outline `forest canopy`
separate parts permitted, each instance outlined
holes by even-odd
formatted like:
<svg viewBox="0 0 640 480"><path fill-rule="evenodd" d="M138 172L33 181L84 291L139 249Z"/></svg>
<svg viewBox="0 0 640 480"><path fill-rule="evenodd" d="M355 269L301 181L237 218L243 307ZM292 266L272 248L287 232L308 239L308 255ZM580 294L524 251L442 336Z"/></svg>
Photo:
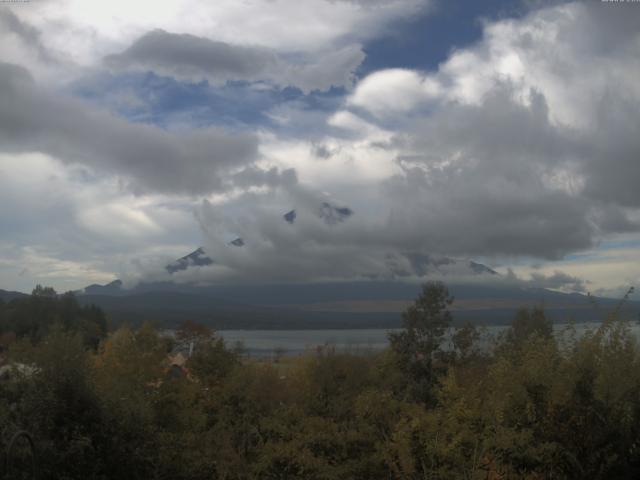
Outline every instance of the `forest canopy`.
<svg viewBox="0 0 640 480"><path fill-rule="evenodd" d="M328 346L306 355L273 361L250 359L204 326L186 321L173 338L165 336L148 323L136 328L124 326L108 333L105 315L95 307L80 307L72 294L58 295L50 289L38 287L30 297L0 303L3 365L0 369L0 429L5 432L26 429L34 440L40 479L339 479L632 478L640 474L640 351L627 321L615 310L595 329L579 336L571 326L554 333L541 308L519 311L511 327L487 346L479 341L483 333L471 324L450 331L452 299L443 283L429 283L403 317L404 329L390 337L390 345L384 352L361 354L339 351Z"/></svg>

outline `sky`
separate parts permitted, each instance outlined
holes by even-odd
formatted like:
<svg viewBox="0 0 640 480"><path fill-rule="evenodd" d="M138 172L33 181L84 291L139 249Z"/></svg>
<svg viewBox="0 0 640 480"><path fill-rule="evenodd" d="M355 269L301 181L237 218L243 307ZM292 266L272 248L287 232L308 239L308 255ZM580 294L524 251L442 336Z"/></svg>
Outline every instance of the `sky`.
<svg viewBox="0 0 640 480"><path fill-rule="evenodd" d="M37 282L64 291L121 278L127 283L166 279L165 264L202 246L215 263L176 274L176 281L206 284L412 278L416 273L415 259L447 257L479 261L511 279L537 286L615 296L640 280L640 3L587 1L297 0L139 1L33 0L0 3L0 289L30 291ZM289 222L282 216L294 209L296 218Z"/></svg>

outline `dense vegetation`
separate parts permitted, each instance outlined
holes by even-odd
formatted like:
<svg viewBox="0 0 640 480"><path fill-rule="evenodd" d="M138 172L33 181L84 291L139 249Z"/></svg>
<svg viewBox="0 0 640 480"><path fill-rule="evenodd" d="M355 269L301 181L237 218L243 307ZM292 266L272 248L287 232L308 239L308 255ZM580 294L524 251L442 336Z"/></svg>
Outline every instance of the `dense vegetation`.
<svg viewBox="0 0 640 480"><path fill-rule="evenodd" d="M521 310L508 331L489 348L480 348L478 331L469 325L455 330L449 348L443 348L451 316L447 310L452 300L443 284L430 283L403 316L405 330L390 337L390 348L380 354L354 355L323 348L308 356L271 362L256 362L229 348L206 328L186 322L173 340L161 336L149 323L136 330L125 326L107 335L105 318L97 308L80 307L71 295L58 296L49 289L38 288L31 297L0 304L0 325L5 365L14 365L0 380L0 429L28 429L36 441L41 479L334 479L637 478L640 473L640 351L626 321L614 310L595 331L579 336L570 328L555 337L542 309ZM194 350L184 370L172 368L167 355L176 346Z"/></svg>

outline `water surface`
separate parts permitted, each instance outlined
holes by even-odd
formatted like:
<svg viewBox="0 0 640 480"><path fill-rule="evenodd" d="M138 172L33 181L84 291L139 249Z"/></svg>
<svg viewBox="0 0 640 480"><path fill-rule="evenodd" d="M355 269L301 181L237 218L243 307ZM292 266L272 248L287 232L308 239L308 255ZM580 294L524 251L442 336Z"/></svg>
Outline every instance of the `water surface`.
<svg viewBox="0 0 640 480"><path fill-rule="evenodd" d="M316 351L317 347L326 346L334 347L338 351L346 351L354 353L368 353L382 350L388 346L388 333L398 329L325 329L321 330L221 330L216 332L223 337L230 347L238 342L242 343L246 352L249 356L266 357L276 354L293 355L299 355ZM493 339L508 327L504 326L487 326L481 328L481 344L485 346L489 345ZM600 323L582 323L573 325L577 334L581 335L588 330L597 328ZM568 328L568 324L555 324L554 329L558 336ZM640 325L633 323L630 328L637 337L640 333Z"/></svg>

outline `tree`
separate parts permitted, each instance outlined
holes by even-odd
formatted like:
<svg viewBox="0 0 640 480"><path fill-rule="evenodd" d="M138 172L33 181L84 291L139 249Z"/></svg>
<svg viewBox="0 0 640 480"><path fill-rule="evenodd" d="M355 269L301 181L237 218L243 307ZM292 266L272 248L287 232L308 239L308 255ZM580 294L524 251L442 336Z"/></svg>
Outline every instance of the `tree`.
<svg viewBox="0 0 640 480"><path fill-rule="evenodd" d="M478 352L477 349L476 344L480 338L480 333L476 327L468 321L466 324L461 327L456 329L451 338L454 347L460 361L465 361Z"/></svg>
<svg viewBox="0 0 640 480"><path fill-rule="evenodd" d="M9 409L14 417L15 423L30 432L37 441L38 468L43 474L42 478L94 478L93 473L100 468L100 456L101 434L104 430L104 426L100 403L92 384L90 366L90 357L85 348L81 334L65 331L60 324L53 326L44 340L34 346L26 342L12 353L12 360L18 360L17 365L23 365L22 369L17 371L15 388L20 392Z"/></svg>
<svg viewBox="0 0 640 480"><path fill-rule="evenodd" d="M159 401L159 386L163 377L163 362L166 357L166 344L149 323L144 323L137 332L123 325L101 344L98 352L93 358L94 362L92 374L92 378L104 412L105 424L102 433L107 441L109 454L105 458L106 478L152 478L151 469L157 462L158 450L156 442L157 421L154 407Z"/></svg>
<svg viewBox="0 0 640 480"><path fill-rule="evenodd" d="M81 333L85 345L91 346L95 349L107 333L107 320L102 310L95 305L82 306L71 291L59 296L51 287L43 287L39 285L33 290L32 295L14 299L3 308L0 308L0 333L13 332L17 338L27 337L34 343L40 342L48 333L54 325L60 325L65 331Z"/></svg>
<svg viewBox="0 0 640 480"><path fill-rule="evenodd" d="M47 298L55 298L57 295L56 291L51 287L43 287L43 286L39 284L33 289L32 294L32 296Z"/></svg>
<svg viewBox="0 0 640 480"><path fill-rule="evenodd" d="M440 347L444 336L451 323L452 317L448 309L453 301L446 286L442 282L434 281L423 284L422 292L415 301L403 314L403 330L397 333L390 333L389 338L392 350L396 353L401 367L413 385L414 392L421 400L428 400L435 378L434 360L441 352Z"/></svg>
<svg viewBox="0 0 640 480"><path fill-rule="evenodd" d="M207 385L213 385L217 383L227 376L232 370L240 364L238 353L228 349L222 337L199 343L198 347L188 361L188 366L192 373L201 381Z"/></svg>
<svg viewBox="0 0 640 480"><path fill-rule="evenodd" d="M553 325L551 320L547 319L543 309L539 306L531 309L523 308L518 310L510 328L507 332L506 338L508 342L515 346L521 345L529 339L534 334L546 339L550 339L553 335Z"/></svg>
<svg viewBox="0 0 640 480"><path fill-rule="evenodd" d="M189 320L185 320L180 325L176 331L176 340L182 349L188 349L190 355L202 345L206 345L212 341L214 337L213 331L205 325Z"/></svg>

